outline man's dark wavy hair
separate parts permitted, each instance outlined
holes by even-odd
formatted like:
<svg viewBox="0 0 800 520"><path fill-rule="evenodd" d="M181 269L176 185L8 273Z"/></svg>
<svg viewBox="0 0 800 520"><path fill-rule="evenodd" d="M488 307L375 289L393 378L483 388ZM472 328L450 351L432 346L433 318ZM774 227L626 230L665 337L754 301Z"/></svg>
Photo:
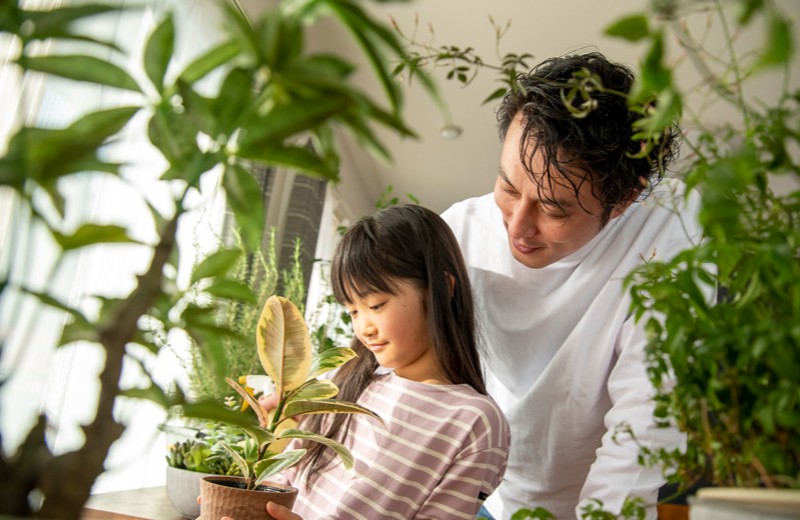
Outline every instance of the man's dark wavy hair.
<svg viewBox="0 0 800 520"><path fill-rule="evenodd" d="M632 139L632 124L644 116L628 107L627 98L634 81L634 74L628 67L610 61L598 51L547 59L529 72L518 76L519 89L509 90L496 111L500 138L504 139L517 114L522 114L523 132L519 154L527 172L540 187L564 184L577 191L584 182L591 182L594 194L603 206L602 220L607 222L616 207L630 200L643 198L660 181L667 166L677 157L680 131L677 125L670 126L646 155L640 158L631 157L642 152L643 142ZM603 88L593 88L589 94L592 100L587 111L581 105L586 100L580 95L573 96L572 107L565 106L570 88L577 83L573 78L587 75L598 79ZM546 167L544 172L534 172L530 160L536 152L541 152ZM561 175L552 175L552 168ZM574 112L582 112L579 118Z"/></svg>

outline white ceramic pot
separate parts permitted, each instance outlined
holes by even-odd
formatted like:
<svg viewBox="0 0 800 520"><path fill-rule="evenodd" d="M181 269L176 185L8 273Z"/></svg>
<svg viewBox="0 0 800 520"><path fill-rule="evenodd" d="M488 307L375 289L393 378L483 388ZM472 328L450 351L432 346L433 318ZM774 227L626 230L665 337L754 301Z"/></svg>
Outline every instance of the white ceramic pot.
<svg viewBox="0 0 800 520"><path fill-rule="evenodd" d="M184 517L194 520L200 516L200 506L197 502L197 499L200 495L200 479L211 474L191 471L167 466L166 477L166 491L169 499L174 508Z"/></svg>
<svg viewBox="0 0 800 520"><path fill-rule="evenodd" d="M689 520L784 520L800 518L800 490L748 488L717 488L711 487L699 489L695 496L689 498Z"/></svg>

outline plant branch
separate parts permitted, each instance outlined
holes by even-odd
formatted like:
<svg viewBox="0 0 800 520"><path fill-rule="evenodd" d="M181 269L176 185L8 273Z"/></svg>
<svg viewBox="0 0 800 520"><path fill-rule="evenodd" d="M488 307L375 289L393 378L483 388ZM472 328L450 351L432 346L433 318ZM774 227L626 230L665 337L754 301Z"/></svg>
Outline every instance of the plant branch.
<svg viewBox="0 0 800 520"><path fill-rule="evenodd" d="M46 498L39 514L46 518L79 518L82 508L89 496L94 479L103 469L103 463L112 445L123 433L125 427L113 418L114 403L120 392L119 383L122 371L126 345L133 340L137 332L139 319L146 313L160 293L164 268L174 249L178 219L183 212L177 210L175 216L167 223L155 248L149 268L144 274L139 276L137 288L116 311L106 325L99 330L98 337L106 355L106 365L99 377L100 385L99 398L93 422L83 428L87 439L92 439L91 443L85 443L80 449L57 456L52 461L41 482L41 490ZM60 509L56 510L49 504L58 504ZM63 509L68 503L72 509Z"/></svg>

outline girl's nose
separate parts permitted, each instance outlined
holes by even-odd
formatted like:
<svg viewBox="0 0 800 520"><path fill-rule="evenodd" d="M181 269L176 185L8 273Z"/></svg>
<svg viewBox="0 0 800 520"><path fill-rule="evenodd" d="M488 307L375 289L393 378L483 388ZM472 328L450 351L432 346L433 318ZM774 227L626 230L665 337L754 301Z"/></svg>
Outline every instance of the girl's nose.
<svg viewBox="0 0 800 520"><path fill-rule="evenodd" d="M367 337L365 338L370 338L375 336L377 332L377 328L371 323L366 323L362 328L361 332L362 336Z"/></svg>

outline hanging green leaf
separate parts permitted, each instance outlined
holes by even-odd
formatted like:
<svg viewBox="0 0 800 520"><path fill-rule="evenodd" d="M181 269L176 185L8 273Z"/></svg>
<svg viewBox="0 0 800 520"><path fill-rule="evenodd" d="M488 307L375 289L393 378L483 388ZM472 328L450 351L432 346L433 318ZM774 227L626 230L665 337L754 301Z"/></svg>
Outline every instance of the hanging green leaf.
<svg viewBox="0 0 800 520"><path fill-rule="evenodd" d="M247 248L252 251L260 249L264 229L265 211L261 185L254 176L239 165L230 165L226 170L223 180L223 185L225 189L227 202L233 212L243 240Z"/></svg>
<svg viewBox="0 0 800 520"><path fill-rule="evenodd" d="M255 149L263 147L280 145L287 138L312 129L334 115L342 112L347 109L349 103L347 99L340 96L332 95L317 99L304 99L276 106L260 117L250 119L242 129L242 135L240 139L240 146Z"/></svg>
<svg viewBox="0 0 800 520"><path fill-rule="evenodd" d="M239 54L241 47L239 43L235 41L226 41L203 54L190 63L179 76L179 80L189 85L193 84L221 66L229 63Z"/></svg>
<svg viewBox="0 0 800 520"><path fill-rule="evenodd" d="M312 151L305 147L253 148L242 146L239 151L239 155L244 158L259 160L272 165L285 167L292 170L318 177L323 180L338 182L338 171L332 171L330 163L321 159Z"/></svg>
<svg viewBox="0 0 800 520"><path fill-rule="evenodd" d="M165 75L174 51L174 46L175 30L172 15L168 14L165 18L152 32L146 44L144 51L144 68L147 75L158 92L164 93L164 81Z"/></svg>
<svg viewBox="0 0 800 520"><path fill-rule="evenodd" d="M69 79L114 87L137 92L141 92L137 83L128 73L116 65L104 60L89 55L51 55L34 57L24 56L19 58L19 64L26 69L50 74Z"/></svg>
<svg viewBox="0 0 800 520"><path fill-rule="evenodd" d="M283 11L278 9L267 12L260 20L255 30L257 38L258 51L263 58L266 65L275 73L282 70L302 53L304 43L303 32L299 22L296 18L285 15Z"/></svg>
<svg viewBox="0 0 800 520"><path fill-rule="evenodd" d="M64 129L46 129L29 127L21 129L11 140L5 160L10 169L0 168L0 183L12 184L19 179L19 172L15 174L11 168L16 167L27 176L42 184L55 180L64 175L89 170L115 172L116 166L96 159L99 147L109 138L122 129L139 109L138 107L120 107L86 114ZM14 176L7 178L6 172Z"/></svg>
<svg viewBox="0 0 800 520"><path fill-rule="evenodd" d="M239 125L241 120L248 117L253 112L251 104L253 103L253 82L250 71L240 68L232 68L223 80L216 98L212 104L215 109L213 113L217 128L216 133L221 133L230 136Z"/></svg>
<svg viewBox="0 0 800 520"><path fill-rule="evenodd" d="M155 110L148 124L148 136L152 144L158 148L170 164L180 167L189 157L196 157L198 149L196 128L189 124L190 120L181 116L172 106L162 103Z"/></svg>
<svg viewBox="0 0 800 520"><path fill-rule="evenodd" d="M58 232L54 232L54 237L63 250L66 251L77 249L91 245L106 243L141 243L129 237L125 228L117 225L104 225L87 223L80 226L77 230L70 234L63 234Z"/></svg>
<svg viewBox="0 0 800 520"><path fill-rule="evenodd" d="M349 31L362 50L369 62L391 104L392 108L396 112L400 110L402 98L398 85L388 67L389 61L380 49L388 47L400 55L404 54L403 49L394 33L373 20L357 5L353 3L334 0L324 2L331 11Z"/></svg>
<svg viewBox="0 0 800 520"><path fill-rule="evenodd" d="M165 408L166 408L171 404L170 400L163 390L163 389L152 383L148 386L143 388L132 388L123 390L119 393L122 396L135 399L143 399L151 401Z"/></svg>
<svg viewBox="0 0 800 520"><path fill-rule="evenodd" d="M630 15L616 21L607 27L604 32L611 36L620 37L632 42L640 41L650 34L647 16L643 15Z"/></svg>
<svg viewBox="0 0 800 520"><path fill-rule="evenodd" d="M108 13L119 12L125 9L139 8L143 6L119 6L100 4L86 4L82 5L63 5L47 10L20 10L20 15L27 25L19 24L26 29L23 34L18 34L27 40L62 39L69 39L79 41L90 41L120 51L117 45L112 42L98 40L79 33L76 29L75 23L87 18ZM0 21L0 30L8 30L7 25Z"/></svg>
<svg viewBox="0 0 800 520"><path fill-rule="evenodd" d="M212 284L205 288L205 292L219 298L242 301L253 304L258 304L257 300L252 290L247 286L235 280L224 279L214 280Z"/></svg>
<svg viewBox="0 0 800 520"><path fill-rule="evenodd" d="M760 59L761 64L769 66L782 65L789 62L794 52L794 44L791 24L787 19L773 12L768 18L769 30L766 31L767 39L764 52Z"/></svg>
<svg viewBox="0 0 800 520"><path fill-rule="evenodd" d="M191 282L193 283L199 280L206 278L225 275L235 266L241 255L241 251L237 249L221 249L212 253L200 262L194 270L191 277Z"/></svg>

